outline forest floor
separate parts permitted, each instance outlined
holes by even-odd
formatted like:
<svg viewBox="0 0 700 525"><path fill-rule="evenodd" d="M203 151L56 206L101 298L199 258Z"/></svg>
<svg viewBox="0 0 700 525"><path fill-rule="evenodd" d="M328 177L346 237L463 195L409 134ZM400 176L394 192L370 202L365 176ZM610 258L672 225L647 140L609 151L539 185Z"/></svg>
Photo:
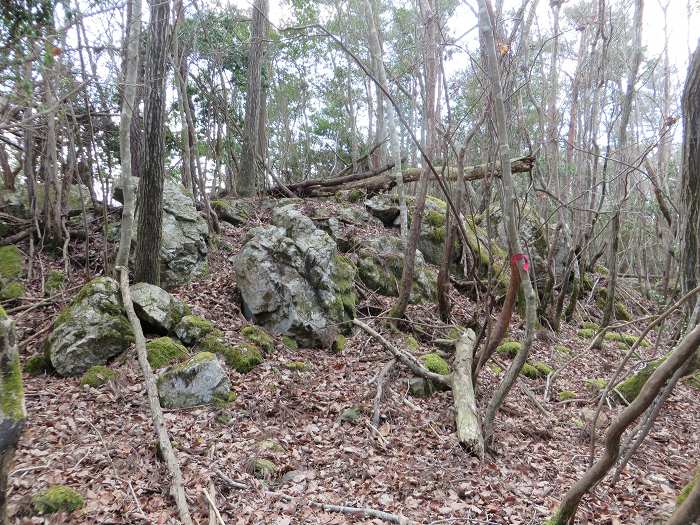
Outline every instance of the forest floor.
<svg viewBox="0 0 700 525"><path fill-rule="evenodd" d="M581 358L563 372L554 387L553 401L543 401L544 380L524 379L547 411L543 415L518 387L514 388L496 419L495 451L482 462L463 451L456 441L451 392L440 392L426 399L407 396L406 369L396 368L382 406L385 419L377 429L369 424L376 387L371 381L390 358L366 333L356 332L342 353L306 349L290 350L276 337L276 351L249 374L229 373L238 400L224 410L206 407L166 412L166 421L184 474L187 493L196 523L208 524L208 508L203 492L214 480L218 508L226 524L313 524L382 523L376 520L323 511L309 505L308 501L381 509L423 524L541 524L563 493L587 468L591 441L586 422L597 405L598 393L586 380L609 377L624 353L611 341L603 349L586 351L589 341L577 337L578 323L564 324L557 336L536 339L531 359L544 361L556 368L569 358L554 350L556 345L565 345ZM54 483L67 484L81 491L87 504L78 514L54 516L45 523L114 524L140 523L167 524L176 522L164 464L158 460L152 422L134 349L112 363L120 378L99 389L79 386L79 379L48 376L24 377L29 418L17 452L10 488L11 512L16 523L44 523L43 519L26 515L32 493ZM644 524L664 521L700 453L700 392L680 382L651 433L613 487L605 481L581 504L579 523ZM211 249L210 276L175 291L195 312L215 321L232 343L240 340L239 330L246 322L240 311L230 257L240 249L246 229L226 226L218 249ZM41 350L41 342L62 302L58 301L15 314L23 359ZM422 353L430 350L429 342L437 319L433 306L411 306L409 312ZM269 458L278 466L275 475L263 482L250 475L250 458ZM465 323L477 306L453 291L455 323ZM496 371L488 368L479 379L478 400L485 404L497 382ZM370 319L373 326L405 349L403 336ZM342 421L339 415L352 406L360 408L361 417L353 422ZM249 489L229 489L215 472L248 485ZM62 267L59 259L41 256L41 271ZM311 369L299 373L284 366L290 361L307 361ZM557 393L563 389L577 392L576 400L560 402ZM390 299L371 296L362 300L387 309ZM641 349L644 359L667 352L668 348ZM39 278L28 284L28 296L39 294ZM607 421L621 408L613 404L604 408ZM516 317L510 336L516 339L523 335ZM86 280L83 274L74 274L67 288ZM275 496L274 492L292 495L291 501ZM269 439L281 446L269 449ZM84 248L75 246L76 257Z"/></svg>

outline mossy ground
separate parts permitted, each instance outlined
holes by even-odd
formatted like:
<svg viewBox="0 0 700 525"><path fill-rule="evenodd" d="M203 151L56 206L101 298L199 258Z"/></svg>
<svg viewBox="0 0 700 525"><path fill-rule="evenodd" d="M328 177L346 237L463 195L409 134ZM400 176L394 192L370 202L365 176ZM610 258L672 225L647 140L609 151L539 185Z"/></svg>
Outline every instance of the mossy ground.
<svg viewBox="0 0 700 525"><path fill-rule="evenodd" d="M569 390L564 390L559 393L559 399L560 401L564 401L574 399L576 398L576 392Z"/></svg>
<svg viewBox="0 0 700 525"><path fill-rule="evenodd" d="M32 499L32 504L35 511L40 515L53 514L59 512L74 512L84 506L84 498L74 489L70 487L62 485L54 485L36 495Z"/></svg>
<svg viewBox="0 0 700 525"><path fill-rule="evenodd" d="M152 368L157 369L162 368L171 364L185 360L188 356L187 349L179 342L169 337L162 337L149 341L146 346L147 350L147 358Z"/></svg>
<svg viewBox="0 0 700 525"><path fill-rule="evenodd" d="M548 365L542 361L536 361L532 363L526 362L522 367L521 374L531 379L539 379L545 377L549 374L553 372L553 369Z"/></svg>
<svg viewBox="0 0 700 525"><path fill-rule="evenodd" d="M271 336L261 327L254 325L247 325L241 329L241 334L251 343L258 347L263 353L270 353L274 351L274 342Z"/></svg>
<svg viewBox="0 0 700 525"><path fill-rule="evenodd" d="M80 384L90 386L96 388L103 385L112 380L116 379L118 375L115 371L105 366L97 365L88 369L81 378Z"/></svg>
<svg viewBox="0 0 700 525"><path fill-rule="evenodd" d="M597 331L589 328L583 328L577 332L577 335L582 338L587 339L591 339L596 335Z"/></svg>
<svg viewBox="0 0 700 525"><path fill-rule="evenodd" d="M287 361L284 365L287 369L296 371L301 372L309 370L311 368L309 364L305 361Z"/></svg>

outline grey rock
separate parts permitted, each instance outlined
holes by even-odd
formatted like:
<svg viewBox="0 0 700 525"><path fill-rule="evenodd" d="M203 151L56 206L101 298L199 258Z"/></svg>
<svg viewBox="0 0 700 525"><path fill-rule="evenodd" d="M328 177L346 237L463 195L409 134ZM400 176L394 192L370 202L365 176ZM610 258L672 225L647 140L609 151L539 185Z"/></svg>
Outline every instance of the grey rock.
<svg viewBox="0 0 700 525"><path fill-rule="evenodd" d="M398 202L393 196L385 194L378 194L365 201L365 206L371 215L372 215L378 219L386 226L393 226L400 213Z"/></svg>
<svg viewBox="0 0 700 525"><path fill-rule="evenodd" d="M384 296L398 296L399 284L402 275L405 254L401 240L397 237L387 235L373 238L366 242L364 246L358 250L358 276L367 288ZM410 299L411 303L433 302L436 297L437 275L435 271L427 265L421 252L417 249L415 261L414 278Z"/></svg>
<svg viewBox="0 0 700 525"><path fill-rule="evenodd" d="M183 317L190 312L186 304L159 287L148 283L136 283L129 288L135 310L140 320L157 333L171 333Z"/></svg>
<svg viewBox="0 0 700 525"><path fill-rule="evenodd" d="M174 330L178 338L186 345L192 345L209 335L220 335L221 333L211 321L195 315L185 315L178 323Z"/></svg>
<svg viewBox="0 0 700 525"><path fill-rule="evenodd" d="M255 204L249 200L227 199L219 199L211 201L211 205L220 220L231 224L235 226L239 226L248 223L254 212L255 208Z"/></svg>
<svg viewBox="0 0 700 525"><path fill-rule="evenodd" d="M274 208L272 214L272 226L254 229L240 252L233 260L243 301L243 310L248 319L274 333L294 336L300 344L315 347L330 347L340 333L349 329L349 321L354 317L355 299L353 284L356 267L347 259L338 255L337 245L329 235L320 229L294 203Z"/></svg>
<svg viewBox="0 0 700 525"><path fill-rule="evenodd" d="M162 238L160 251L161 269L161 284L165 289L187 283L192 279L206 274L208 270L207 254L208 250L208 227L206 221L197 211L193 203L191 196L183 186L166 179L164 183L163 198L163 209ZM116 185L114 192L114 198L120 202L123 197L121 189ZM136 220L131 234L136 240ZM139 179L133 177L134 184L137 188Z"/></svg>
<svg viewBox="0 0 700 525"><path fill-rule="evenodd" d="M66 307L56 319L52 332L46 342L46 349L55 370L62 376L79 376L92 366L104 364L127 349L133 340L133 331L122 307L118 282L108 277L98 277L83 287L72 304Z"/></svg>
<svg viewBox="0 0 700 525"><path fill-rule="evenodd" d="M230 382L222 365L214 354L207 352L200 352L187 361L171 367L159 375L157 379L157 384L161 405L165 408L185 408L210 403L217 400L228 401L230 393Z"/></svg>

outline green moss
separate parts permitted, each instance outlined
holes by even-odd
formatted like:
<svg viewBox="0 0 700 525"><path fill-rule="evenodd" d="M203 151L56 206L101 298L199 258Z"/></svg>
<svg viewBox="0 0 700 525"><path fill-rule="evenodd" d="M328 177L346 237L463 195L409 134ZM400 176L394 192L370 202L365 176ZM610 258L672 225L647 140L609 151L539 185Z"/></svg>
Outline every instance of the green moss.
<svg viewBox="0 0 700 525"><path fill-rule="evenodd" d="M282 342L285 347L289 349L294 350L298 349L298 344L295 339L289 336L283 336L282 338Z"/></svg>
<svg viewBox="0 0 700 525"><path fill-rule="evenodd" d="M63 272L55 270L51 270L48 274L45 283L45 292L50 295L59 290L63 287L65 280L65 276Z"/></svg>
<svg viewBox="0 0 700 525"><path fill-rule="evenodd" d="M248 373L259 364L263 362L263 358L261 352L255 345L249 344L242 344L233 346L229 346L219 339L213 336L207 336L202 345L210 351L222 356L226 364L240 373Z"/></svg>
<svg viewBox="0 0 700 525"><path fill-rule="evenodd" d="M0 307L0 319L7 319L7 314L5 310L1 305Z"/></svg>
<svg viewBox="0 0 700 525"><path fill-rule="evenodd" d="M443 243L446 236L446 230L445 226L441 226L433 229L430 233L429 236L432 241L436 243Z"/></svg>
<svg viewBox="0 0 700 525"><path fill-rule="evenodd" d="M443 375L447 375L450 373L450 369L449 365L446 360L436 353L430 353L423 355L420 359L424 366L430 371L437 374Z"/></svg>
<svg viewBox="0 0 700 525"><path fill-rule="evenodd" d="M600 391L605 389L608 383L606 379L602 378L596 378L594 379L586 379L584 382L590 386L595 390L596 390Z"/></svg>
<svg viewBox="0 0 700 525"><path fill-rule="evenodd" d="M533 366L538 370L542 377L545 377L550 374L553 373L553 370L551 366L550 366L546 363L542 361L534 361Z"/></svg>
<svg viewBox="0 0 700 525"><path fill-rule="evenodd" d="M558 354L568 355L572 353L572 349L563 345L556 345L554 348L555 352L560 353Z"/></svg>
<svg viewBox="0 0 700 525"><path fill-rule="evenodd" d="M404 339L405 344L410 350L416 352L419 348L419 344L417 340L412 336L411 335L407 335Z"/></svg>
<svg viewBox="0 0 700 525"><path fill-rule="evenodd" d="M581 279L581 281L582 287L584 291L589 291L593 289L593 281L590 275L586 274L584 274Z"/></svg>
<svg viewBox="0 0 700 525"><path fill-rule="evenodd" d="M23 261L23 257L21 252L17 246L10 245L0 247L0 277L4 280L13 280L18 278L22 275Z"/></svg>
<svg viewBox="0 0 700 525"><path fill-rule="evenodd" d="M520 350L522 346L520 342L514 341L505 341L497 347L496 352L510 357L515 357Z"/></svg>
<svg viewBox="0 0 700 525"><path fill-rule="evenodd" d="M23 368L26 373L31 376L36 376L53 372L53 367L49 357L43 353L32 356L26 360Z"/></svg>
<svg viewBox="0 0 700 525"><path fill-rule="evenodd" d="M241 334L249 341L256 346L262 351L266 353L271 353L274 349L274 342L271 336L261 327L254 325L247 325L241 329Z"/></svg>
<svg viewBox="0 0 700 525"><path fill-rule="evenodd" d="M689 483L683 488L676 499L676 503L677 507L682 505L688 497L694 488L696 484L700 482L700 468L697 468L693 477Z"/></svg>
<svg viewBox="0 0 700 525"><path fill-rule="evenodd" d="M600 325L597 323L588 321L582 323L581 326L582 329L587 329L596 331L596 332L600 330Z"/></svg>
<svg viewBox="0 0 700 525"><path fill-rule="evenodd" d="M72 512L84 507L84 498L74 489L70 487L62 485L55 485L36 495L32 499L32 504L36 512L43 515L48 514L53 514L59 512Z"/></svg>
<svg viewBox="0 0 700 525"><path fill-rule="evenodd" d="M15 421L19 421L25 419L24 398L23 387L19 357L15 351L0 373L0 405L4 418Z"/></svg>
<svg viewBox="0 0 700 525"><path fill-rule="evenodd" d="M349 194L348 199L350 203L355 203L365 198L365 194L362 190L358 189L352 189Z"/></svg>
<svg viewBox="0 0 700 525"><path fill-rule="evenodd" d="M559 399L560 401L564 401L574 399L576 398L576 392L568 390L564 390L559 393Z"/></svg>
<svg viewBox="0 0 700 525"><path fill-rule="evenodd" d="M623 336L620 334L616 332L607 332L605 335L605 340L612 341L617 341L615 342L623 341Z"/></svg>
<svg viewBox="0 0 700 525"><path fill-rule="evenodd" d="M222 211L227 210L231 208L231 204L227 201L223 199L217 199L215 200L210 201L211 208L215 210L213 211Z"/></svg>
<svg viewBox="0 0 700 525"><path fill-rule="evenodd" d="M605 266L601 265L596 265L593 270L596 273L600 275L606 276L609 274L608 270Z"/></svg>
<svg viewBox="0 0 700 525"><path fill-rule="evenodd" d="M195 315L185 315L178 324L175 330L181 340L186 344L193 344L210 335L217 337L222 337L223 333L215 327L211 321Z"/></svg>
<svg viewBox="0 0 700 525"><path fill-rule="evenodd" d="M425 217L425 222L429 225L434 228L439 228L445 226L445 217L444 213L441 213L437 211L431 210L426 212Z"/></svg>
<svg viewBox="0 0 700 525"><path fill-rule="evenodd" d="M25 291L25 287L23 283L17 281L13 281L3 287L0 291L0 300L13 300L18 299L24 295Z"/></svg>
<svg viewBox="0 0 700 525"><path fill-rule="evenodd" d="M351 325L345 323L352 320L355 316L357 298L355 292L354 285L354 281L357 269L350 259L341 255L336 255L334 261L332 279L336 287L336 299L331 308L333 318L340 323L339 328L345 333L349 333L351 329Z"/></svg>
<svg viewBox="0 0 700 525"><path fill-rule="evenodd" d="M149 363L153 369L159 369L176 362L180 362L184 360L188 357L187 349L180 343L169 337L161 337L150 341L146 344L147 352L147 358Z"/></svg>
<svg viewBox="0 0 700 525"><path fill-rule="evenodd" d="M577 333L578 336L585 339L591 339L596 335L597 331L592 329L584 329L586 328L579 330Z"/></svg>
<svg viewBox="0 0 700 525"><path fill-rule="evenodd" d="M531 379L536 379L542 376L539 371L536 367L529 363L525 363L521 370L521 374Z"/></svg>
<svg viewBox="0 0 700 525"><path fill-rule="evenodd" d="M499 366L495 364L489 364L488 367L491 372L496 376L499 376L503 371L503 369Z"/></svg>
<svg viewBox="0 0 700 525"><path fill-rule="evenodd" d="M341 334L337 336L332 345L332 351L340 353L341 352L346 348L347 342L347 338L343 335Z"/></svg>
<svg viewBox="0 0 700 525"><path fill-rule="evenodd" d="M252 460L251 465L251 470L254 476L259 479L270 479L275 473L277 469L276 465L272 461L265 459L256 458Z"/></svg>
<svg viewBox="0 0 700 525"><path fill-rule="evenodd" d="M640 338L632 334L621 334L619 340L623 342L626 345L632 347ZM650 347L652 345L648 340L644 339L640 341L639 346L646 348Z"/></svg>
<svg viewBox="0 0 700 525"><path fill-rule="evenodd" d="M238 394L232 391L225 396L219 395L215 395L212 400L212 404L219 409L224 409L229 407L232 403L236 401Z"/></svg>
<svg viewBox="0 0 700 525"><path fill-rule="evenodd" d="M700 372L696 372L695 374L688 376L685 380L686 383L691 387L695 389L700 390Z"/></svg>
<svg viewBox="0 0 700 525"><path fill-rule="evenodd" d="M632 316L627 307L624 303L618 301L615 304L615 316L617 320L628 321L632 320Z"/></svg>
<svg viewBox="0 0 700 525"><path fill-rule="evenodd" d="M305 361L287 361L284 365L287 369L301 372L306 371L310 369L310 365Z"/></svg>
<svg viewBox="0 0 700 525"><path fill-rule="evenodd" d="M658 367L666 358L661 358L650 363L641 370L628 378L617 386L617 389L626 401L631 403L638 395L644 385L649 378Z"/></svg>
<svg viewBox="0 0 700 525"><path fill-rule="evenodd" d="M118 375L115 371L105 366L97 365L88 369L81 378L80 383L82 385L87 385L95 388L103 385L110 381L115 379Z"/></svg>

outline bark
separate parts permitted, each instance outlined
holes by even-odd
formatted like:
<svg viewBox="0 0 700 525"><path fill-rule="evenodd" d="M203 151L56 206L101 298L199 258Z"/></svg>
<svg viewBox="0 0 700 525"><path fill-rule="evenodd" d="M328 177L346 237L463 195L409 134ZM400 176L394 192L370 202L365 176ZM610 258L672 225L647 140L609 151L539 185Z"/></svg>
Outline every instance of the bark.
<svg viewBox="0 0 700 525"><path fill-rule="evenodd" d="M138 68L139 48L141 29L141 0L129 0L128 39L126 53L124 84L120 123L121 185L123 192L123 205L119 247L115 262L116 266L128 266L128 260L131 248L132 225L134 216L135 192L132 186L132 178L131 127L136 98L136 85Z"/></svg>
<svg viewBox="0 0 700 525"><path fill-rule="evenodd" d="M477 409L474 385L472 381L472 370L476 339L473 330L467 329L460 337L456 344L454 362L453 361L454 370L451 381L452 385L453 399L456 414L455 419L458 440L465 448L478 457L482 458L484 454L484 442Z"/></svg>
<svg viewBox="0 0 700 525"><path fill-rule="evenodd" d="M7 497L8 478L14 455L15 449L23 429L26 418L26 413L18 351L15 334L15 323L5 315L3 310L0 314L0 439L0 525L8 525L7 506L8 502Z"/></svg>
<svg viewBox="0 0 700 525"><path fill-rule="evenodd" d="M140 322L135 312L129 291L128 270L124 267L116 268L120 273L120 285L123 303L135 336L135 344L139 363L141 367L154 426L159 440L160 450L165 460L169 472L172 478L172 491L177 507L181 522L186 525L193 525L191 519L185 495L183 477L168 434L159 400L155 377L147 358L146 342Z"/></svg>
<svg viewBox="0 0 700 525"><path fill-rule="evenodd" d="M621 437L625 430L650 406L669 378L690 359L700 344L700 323L689 332L669 356L654 372L645 384L636 399L620 413L611 424L605 436L605 452L566 493L559 507L547 523L550 525L565 525L573 521L579 504L584 495L595 485L602 480L619 457Z"/></svg>
<svg viewBox="0 0 700 525"><path fill-rule="evenodd" d="M258 170L256 156L256 146L258 142L258 131L260 111L261 81L261 72L263 56L263 50L268 9L268 0L256 0L253 9L253 21L251 31L251 43L248 56L248 87L246 97L245 121L243 139L240 170L236 183L238 195L242 197L252 196L256 191L258 176Z"/></svg>
<svg viewBox="0 0 700 525"><path fill-rule="evenodd" d="M168 34L170 5L168 0L151 3L149 33L151 39L148 51L146 72L145 119L145 140L144 171L139 186L139 201L137 235L135 257L135 273L136 281L160 285L160 252L162 233L162 204L165 169L164 163L165 151L165 103L166 57L168 49Z"/></svg>
<svg viewBox="0 0 700 525"><path fill-rule="evenodd" d="M700 138L698 134L700 127L700 44L692 56L688 72L682 100L683 118L683 153L681 187L683 217L681 265L682 286L685 291L695 288L700 281L700 213Z"/></svg>
<svg viewBox="0 0 700 525"><path fill-rule="evenodd" d="M435 111L435 89L437 70L437 22L435 14L429 0L420 0L420 7L425 27L425 50L426 86L425 111L427 131L426 138L426 150L428 159L431 159L435 151L436 126ZM399 296L391 311L391 317L398 318L403 318L408 305L413 281L416 253L427 193L430 170L427 161L420 179L411 226L405 250L404 264L399 289ZM505 164L510 165L507 158Z"/></svg>
<svg viewBox="0 0 700 525"><path fill-rule="evenodd" d="M503 169L502 174L502 206L511 256L524 253L519 240L515 217L517 202L510 170L510 150L508 130L505 113L504 94L501 84L498 62L495 45L494 32L488 12L489 0L479 0L479 26L482 48L487 60L487 68L490 94L493 101L493 108L495 119L495 125L498 137L499 155ZM493 395L488 405L484 421L484 436L488 441L493 435L493 424L496 414L515 382L527 358L533 340L536 317L536 304L535 294L527 271L522 264L518 264L521 289L525 299L526 319L525 339L519 351Z"/></svg>
<svg viewBox="0 0 700 525"><path fill-rule="evenodd" d="M685 501L677 508L666 525L687 525L700 522L700 481L696 480L691 491L686 497Z"/></svg>

